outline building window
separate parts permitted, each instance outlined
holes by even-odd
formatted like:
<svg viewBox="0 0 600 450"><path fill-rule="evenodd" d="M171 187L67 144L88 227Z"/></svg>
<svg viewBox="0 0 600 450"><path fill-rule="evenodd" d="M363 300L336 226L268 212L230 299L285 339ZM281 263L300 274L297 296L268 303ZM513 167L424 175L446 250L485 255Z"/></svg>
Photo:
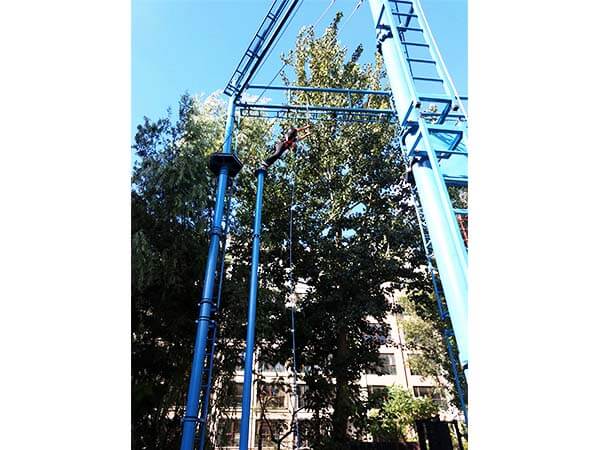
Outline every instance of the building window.
<svg viewBox="0 0 600 450"><path fill-rule="evenodd" d="M297 385L298 393L298 409L306 407L306 399L305 397L307 393L308 389L307 385Z"/></svg>
<svg viewBox="0 0 600 450"><path fill-rule="evenodd" d="M281 420L256 420L256 425L255 438L254 443L255 447L259 447L259 442L262 441L261 445L263 449L272 448L276 448L276 444L272 441L279 441L283 435L287 431L285 421Z"/></svg>
<svg viewBox="0 0 600 450"><path fill-rule="evenodd" d="M240 437L240 420L234 420L228 419L220 421L219 425L218 440L218 445L221 447L239 447Z"/></svg>
<svg viewBox="0 0 600 450"><path fill-rule="evenodd" d="M243 390L243 383L234 383L232 382L226 386L224 394L227 401L227 405L231 407L241 407L242 402Z"/></svg>
<svg viewBox="0 0 600 450"><path fill-rule="evenodd" d="M286 397L286 393L282 387L274 384L264 384L259 386L261 398L262 403L265 408L283 408L287 405L285 403Z"/></svg>
<svg viewBox="0 0 600 450"><path fill-rule="evenodd" d="M299 443L299 448L309 448L310 446L308 437L309 435L309 430L310 424L308 420L298 420Z"/></svg>
<svg viewBox="0 0 600 450"><path fill-rule="evenodd" d="M367 387L369 406L373 408L380 408L383 404L387 398L388 394L388 386L369 385Z"/></svg>
<svg viewBox="0 0 600 450"><path fill-rule="evenodd" d="M440 405L444 405L444 400L439 390L431 386L413 386L413 390L415 397L427 397L432 399L436 404Z"/></svg>
<svg viewBox="0 0 600 450"><path fill-rule="evenodd" d="M408 358L408 364L410 371L411 375L420 376L422 375L418 369L418 364L414 355L409 355Z"/></svg>
<svg viewBox="0 0 600 450"><path fill-rule="evenodd" d="M259 360L258 367L260 372L285 372L286 370L284 365L280 363L279 362L273 365L273 364L260 361Z"/></svg>
<svg viewBox="0 0 600 450"><path fill-rule="evenodd" d="M380 367L380 373L378 374L385 375L396 375L396 369L395 358L394 354L379 353ZM377 374L377 370L373 370L368 372L370 374Z"/></svg>
<svg viewBox="0 0 600 450"><path fill-rule="evenodd" d="M244 367L245 355L243 352L237 354L236 361L235 371L239 372L243 372L244 371Z"/></svg>
<svg viewBox="0 0 600 450"><path fill-rule="evenodd" d="M369 327L371 330L371 334L370 339L373 339L381 346L389 345L394 344L390 334L391 330L389 326L385 323L368 323Z"/></svg>
<svg viewBox="0 0 600 450"><path fill-rule="evenodd" d="M234 389L234 393L235 405L241 407L242 403L243 391L243 383L235 383Z"/></svg>

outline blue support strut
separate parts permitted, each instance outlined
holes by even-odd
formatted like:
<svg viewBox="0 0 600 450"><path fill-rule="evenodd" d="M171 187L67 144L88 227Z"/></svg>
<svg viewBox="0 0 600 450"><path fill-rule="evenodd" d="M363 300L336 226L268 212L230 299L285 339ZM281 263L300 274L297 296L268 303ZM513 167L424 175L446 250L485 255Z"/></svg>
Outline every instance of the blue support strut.
<svg viewBox="0 0 600 450"><path fill-rule="evenodd" d="M206 354L207 339L209 324L213 302L215 278L220 241L222 230L222 224L229 169L227 165L223 165L220 170L217 183L216 196L207 261L205 269L203 289L201 300L192 366L182 433L181 450L193 450L198 415L202 376L202 370ZM235 109L234 97L229 102L223 153L231 153L231 140L233 132Z"/></svg>
<svg viewBox="0 0 600 450"><path fill-rule="evenodd" d="M262 212L262 201L264 184L264 180L266 173L266 169L257 169L257 186L253 238L252 256L248 306L248 318L246 344L246 348L244 360L244 380L242 398L242 414L240 426L240 435L239 450L248 450L252 385L252 375L256 318L256 308L258 289L258 271L260 247L261 216Z"/></svg>
<svg viewBox="0 0 600 450"><path fill-rule="evenodd" d="M435 153L428 147L427 157L413 164L412 169L426 222L455 337L461 364L467 379L468 351L467 318L468 314L467 255L452 209L452 205L438 169ZM372 17L379 33L379 42L398 116L403 117L419 101L406 51L402 48L406 46L399 33L398 23L393 15L397 10L392 8L392 4L397 7L401 4L419 7L419 23L425 23L423 14L417 0L408 1L384 0L369 0ZM410 149L418 135L424 136L425 122L419 118L420 133L407 136L406 144ZM443 61L435 54L429 54L429 59L441 65ZM422 140L428 140L426 135Z"/></svg>

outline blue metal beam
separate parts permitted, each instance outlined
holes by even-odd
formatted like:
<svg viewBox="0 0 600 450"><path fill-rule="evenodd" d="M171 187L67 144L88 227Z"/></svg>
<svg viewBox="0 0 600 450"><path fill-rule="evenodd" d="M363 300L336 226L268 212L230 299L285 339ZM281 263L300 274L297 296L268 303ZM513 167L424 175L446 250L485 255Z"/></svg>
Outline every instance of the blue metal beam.
<svg viewBox="0 0 600 450"><path fill-rule="evenodd" d="M336 107L328 106L307 105L265 104L253 104L241 102L236 105L241 109L264 110L277 110L300 111L313 111L326 112L349 113L359 113L372 115L395 116L395 111L390 109L353 108Z"/></svg>
<svg viewBox="0 0 600 450"><path fill-rule="evenodd" d="M342 113L336 113L335 118L329 117L330 113L323 111L310 111L302 110L294 111L284 108L277 110L255 110L251 109L242 109L240 115L243 117L269 119L300 121L334 120L337 122L362 123L367 123L396 122L396 115L385 115L363 114L354 113L350 110Z"/></svg>
<svg viewBox="0 0 600 450"><path fill-rule="evenodd" d="M189 386L182 433L181 450L193 450L197 424L200 398L203 366L205 361L209 323L213 306L214 288L218 255L222 231L222 224L229 169L227 165L222 165L217 181L215 206L214 208L208 255L204 276L203 290L200 303L200 308ZM231 153L231 143L234 125L235 109L234 99L232 97L229 102L223 153Z"/></svg>
<svg viewBox="0 0 600 450"><path fill-rule="evenodd" d="M274 0L271 7L241 60L224 90L225 95L236 96L244 90L258 69L266 55L288 19L296 7L298 6L299 0L287 0ZM289 7L285 8L289 3Z"/></svg>
<svg viewBox="0 0 600 450"><path fill-rule="evenodd" d="M391 91L360 89L332 88L297 86L280 86L248 85L246 92L254 89L276 93L285 93L287 103L254 103L238 100L236 105L240 110L241 115L251 117L274 118L295 118L316 119L324 114L333 113L339 114L335 120L355 122L370 122L386 120L396 121L396 111L390 108L385 109L367 108L356 106L358 100L368 96L384 99L391 108ZM304 92L312 94L329 94L338 95L337 100L343 98L345 105L305 104L292 104L293 93Z"/></svg>
<svg viewBox="0 0 600 450"><path fill-rule="evenodd" d="M248 85L247 90L254 89L274 90L289 91L323 92L328 93L343 93L384 96L389 98L393 95L391 91L377 90L364 90L360 89L338 88L319 87L297 86L278 86L256 85Z"/></svg>
<svg viewBox="0 0 600 450"><path fill-rule="evenodd" d="M257 186L253 238L252 257L250 277L250 285L248 305L248 317L246 343L246 348L244 360L244 380L242 396L242 414L240 426L240 435L239 450L248 450L249 439L250 417L252 386L252 375L254 348L256 319L256 308L258 292L258 270L260 251L260 242L262 203L264 180L266 173L266 169L257 169Z"/></svg>
<svg viewBox="0 0 600 450"><path fill-rule="evenodd" d="M392 0L369 0L371 12L374 21L394 100L394 105L407 131L411 128L416 131L406 135L406 148L411 149L417 138L422 137L422 146L427 155L414 161L411 167L425 217L457 344L461 364L466 368L468 361L467 326L467 262L466 252L446 187L450 183L467 182L467 177L449 177L441 171L438 161L439 154L430 142L430 130L435 127L443 132L449 132L447 125L439 124L433 125L424 120L421 109L424 95L420 95L415 86L415 80L423 77L414 77L405 46L429 48L429 58L423 58L435 62L436 71L442 82L443 94L432 94L431 100L442 104L449 101L458 105L461 114L466 118L466 111L452 83L428 26L418 0L407 2ZM421 34L424 42L407 42L397 27L398 17L393 15L392 5L397 6L403 3L411 8L405 13L417 15L413 22L414 26L418 25L425 31ZM448 157L454 160L465 156L447 153Z"/></svg>

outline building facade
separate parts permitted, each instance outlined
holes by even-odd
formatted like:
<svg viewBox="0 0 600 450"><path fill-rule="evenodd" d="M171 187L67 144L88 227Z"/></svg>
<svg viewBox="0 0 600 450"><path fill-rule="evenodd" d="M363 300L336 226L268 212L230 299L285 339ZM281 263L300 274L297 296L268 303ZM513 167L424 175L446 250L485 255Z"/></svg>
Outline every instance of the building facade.
<svg viewBox="0 0 600 450"><path fill-rule="evenodd" d="M301 409L304 405L303 397L306 387L299 379L298 384L298 407L294 407L294 396L289 393L293 374L282 365L270 366L260 365L256 360L255 365L261 375L263 389L260 402L257 393L257 382L253 387L249 447L253 450L269 450L277 448L277 444L273 442L272 437L281 441L280 449L292 450L293 446L291 428L293 410L300 410L297 414L300 431L300 447L309 448L308 443L303 437L303 422L311 418L312 413ZM440 394L439 384L434 380L411 372L402 328L400 315L390 314L384 319L389 326L389 334L381 339L379 352L384 374L366 373L361 376L360 385L365 398L376 395L390 387L397 386L408 390L418 397L427 396L432 398L446 409L441 418L445 420L454 420L460 418L460 412L452 408L448 408L445 400ZM220 416L214 435L213 447L223 450L231 450L239 448L239 437L243 380L243 371L240 367L233 378L236 400L236 406ZM275 383L276 379L280 383L282 379L289 382L284 390ZM269 420L262 420L265 416Z"/></svg>

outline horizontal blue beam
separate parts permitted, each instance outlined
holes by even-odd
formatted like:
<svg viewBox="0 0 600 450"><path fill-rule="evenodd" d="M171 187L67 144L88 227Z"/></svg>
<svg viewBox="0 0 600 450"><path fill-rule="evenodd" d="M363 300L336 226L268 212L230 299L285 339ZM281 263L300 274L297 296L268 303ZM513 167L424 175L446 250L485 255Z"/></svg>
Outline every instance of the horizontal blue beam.
<svg viewBox="0 0 600 450"><path fill-rule="evenodd" d="M297 86L279 86L257 85L248 85L247 89L260 89L269 90L292 91L298 91L315 92L355 94L372 95L379 95L389 97L391 96L391 91L373 90L362 90L356 89L336 88L311 87Z"/></svg>
<svg viewBox="0 0 600 450"><path fill-rule="evenodd" d="M442 94L423 94L418 96L419 100L424 101L441 102L452 101L452 97L446 96ZM458 97L462 100L468 100L468 96L460 96Z"/></svg>
<svg viewBox="0 0 600 450"><path fill-rule="evenodd" d="M235 105L241 109L264 110L302 111L312 112L313 111L328 112L351 113L355 113L372 115L391 116L395 116L395 111L390 109L351 108L326 106L306 105L269 104L253 104L242 102L240 102Z"/></svg>
<svg viewBox="0 0 600 450"><path fill-rule="evenodd" d="M292 120L315 121L320 119L326 116L327 112L319 111L314 111L310 112L302 111L276 110L261 110L241 109L241 117L283 120ZM391 123L396 123L396 116L354 113L350 111L343 113L337 113L334 120L337 122L360 123L380 123L385 120Z"/></svg>

